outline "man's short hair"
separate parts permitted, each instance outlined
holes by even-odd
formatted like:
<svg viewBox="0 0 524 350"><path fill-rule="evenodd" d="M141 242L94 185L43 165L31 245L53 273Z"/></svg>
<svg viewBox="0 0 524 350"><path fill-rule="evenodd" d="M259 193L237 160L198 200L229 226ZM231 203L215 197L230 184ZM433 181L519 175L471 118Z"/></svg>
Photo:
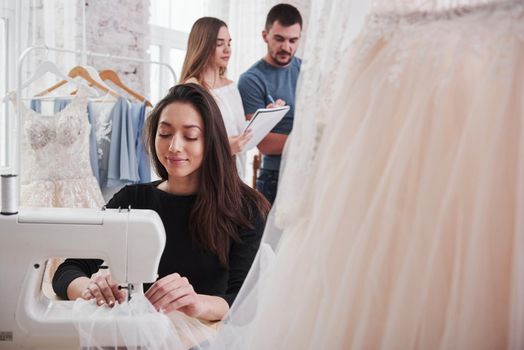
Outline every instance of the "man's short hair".
<svg viewBox="0 0 524 350"><path fill-rule="evenodd" d="M266 32L267 30L268 32L276 20L283 26L288 27L298 23L302 29L302 18L300 13L297 8L289 4L282 3L274 6L270 10L267 16L265 27Z"/></svg>

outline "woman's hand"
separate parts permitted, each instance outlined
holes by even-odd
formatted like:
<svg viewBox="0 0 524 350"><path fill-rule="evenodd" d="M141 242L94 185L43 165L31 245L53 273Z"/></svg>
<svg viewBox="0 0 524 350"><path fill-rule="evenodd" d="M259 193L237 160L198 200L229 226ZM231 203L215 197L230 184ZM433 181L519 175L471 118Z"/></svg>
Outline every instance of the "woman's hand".
<svg viewBox="0 0 524 350"><path fill-rule="evenodd" d="M68 288L68 296L70 300L74 300L77 298L82 298L87 300L96 299L97 304L101 306L104 305L113 306L117 300L120 304L126 300L126 293L123 291L118 289L118 284L114 282L110 274L96 275L90 279L86 277L81 277L76 279L71 282Z"/></svg>
<svg viewBox="0 0 524 350"><path fill-rule="evenodd" d="M198 294L194 291L193 287L185 277L181 277L178 273L173 273L155 282L145 294L146 298L150 301L157 310L167 313L176 310L180 311L191 317L199 317L205 311L205 306L203 301Z"/></svg>
<svg viewBox="0 0 524 350"><path fill-rule="evenodd" d="M191 317L196 317L204 320L213 321L221 320L227 313L229 309L229 305L222 297L206 295L196 293L187 278L181 276L177 273L173 273L155 282L145 294L146 298L150 301L157 310L167 313L177 310Z"/></svg>
<svg viewBox="0 0 524 350"><path fill-rule="evenodd" d="M248 130L241 134L236 136L229 137L229 141L232 155L235 155L242 152L244 148L247 143L252 137L252 130L248 129Z"/></svg>

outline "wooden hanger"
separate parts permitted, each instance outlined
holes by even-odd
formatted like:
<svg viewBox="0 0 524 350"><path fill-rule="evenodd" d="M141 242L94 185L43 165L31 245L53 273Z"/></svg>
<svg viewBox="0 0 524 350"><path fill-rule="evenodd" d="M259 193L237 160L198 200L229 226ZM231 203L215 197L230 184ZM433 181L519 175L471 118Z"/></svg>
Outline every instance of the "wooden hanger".
<svg viewBox="0 0 524 350"><path fill-rule="evenodd" d="M125 85L120 79L118 75L115 71L111 70L107 69L109 70L102 70L99 74L100 78L104 81L109 80L135 98L140 101L144 101L148 107L152 107L152 105L150 101L146 100L146 98L141 95Z"/></svg>
<svg viewBox="0 0 524 350"><path fill-rule="evenodd" d="M119 95L104 84L96 81L92 77L89 73L84 67L80 66L76 66L69 71L68 76L72 78L80 77L87 81L90 86L94 86L103 91L107 92L115 97L119 97ZM45 95L48 93L53 91L67 83L68 83L68 80L62 80L45 90L41 92L36 95L38 97Z"/></svg>

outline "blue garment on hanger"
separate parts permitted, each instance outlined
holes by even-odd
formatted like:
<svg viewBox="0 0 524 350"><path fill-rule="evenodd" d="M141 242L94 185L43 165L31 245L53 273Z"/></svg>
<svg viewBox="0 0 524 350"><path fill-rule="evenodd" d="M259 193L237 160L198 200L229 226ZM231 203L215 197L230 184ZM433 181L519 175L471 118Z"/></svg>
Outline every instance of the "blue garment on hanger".
<svg viewBox="0 0 524 350"><path fill-rule="evenodd" d="M30 108L37 113L41 113L41 100L32 99L30 102Z"/></svg>
<svg viewBox="0 0 524 350"><path fill-rule="evenodd" d="M138 182L137 158L136 157L135 137L129 111L129 106L127 101L123 98L119 97L112 111L112 129L109 156L107 187L121 187L126 184Z"/></svg>
<svg viewBox="0 0 524 350"><path fill-rule="evenodd" d="M145 150L143 136L143 131L145 119L145 113L146 107L144 102L140 103L131 103L130 110L130 114L134 132L135 138L135 144L137 161L138 169L138 182L143 183L147 183L151 181L151 172L149 158Z"/></svg>
<svg viewBox="0 0 524 350"><path fill-rule="evenodd" d="M56 98L54 102L54 112L55 114L61 111L71 103L71 99L69 98Z"/></svg>

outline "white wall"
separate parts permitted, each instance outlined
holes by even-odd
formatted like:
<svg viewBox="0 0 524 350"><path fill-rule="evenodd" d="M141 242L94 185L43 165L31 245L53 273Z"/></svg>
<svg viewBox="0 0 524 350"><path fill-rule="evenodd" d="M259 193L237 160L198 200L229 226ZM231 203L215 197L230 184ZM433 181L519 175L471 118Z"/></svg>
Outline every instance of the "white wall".
<svg viewBox="0 0 524 350"><path fill-rule="evenodd" d="M150 59L147 51L149 47L149 8L150 2L146 0L120 0L116 1L96 0L85 0L86 20L86 30L87 50L102 53L145 59ZM106 69L112 69L116 71L124 83L137 92L144 93L149 91L148 67L141 63L121 61L102 58L89 58L88 63L99 70ZM77 31L76 44L78 48L82 48L82 38L81 31ZM77 17L81 19L81 2L78 2L80 6L77 10Z"/></svg>

